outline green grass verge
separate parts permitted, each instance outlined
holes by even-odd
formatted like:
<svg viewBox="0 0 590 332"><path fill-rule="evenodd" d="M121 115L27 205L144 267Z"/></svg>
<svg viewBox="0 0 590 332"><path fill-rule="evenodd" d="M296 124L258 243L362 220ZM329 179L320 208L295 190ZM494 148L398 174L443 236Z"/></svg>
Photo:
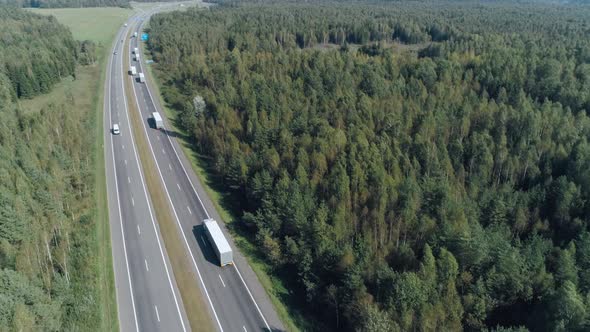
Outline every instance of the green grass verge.
<svg viewBox="0 0 590 332"><path fill-rule="evenodd" d="M283 299L289 298L289 291L279 278L270 273L270 266L261 258L261 254L254 244L244 236L236 232L232 232L232 237L234 241L246 258L264 288L269 296L277 312L279 317L288 331L292 331L309 330L309 325L293 306ZM175 125L177 112L167 106L160 92L160 83L153 72L153 66L157 66L157 64L143 66L148 69L146 73L153 84L154 92L159 100L173 130L180 134L178 141L184 153L190 161L193 170L199 178L219 214L224 221L229 224L237 222L238 218L227 208L222 203L225 194L213 188L212 184L213 182L211 174L207 170L207 166L203 158L195 153L191 146L191 142L186 139L188 137L182 129ZM149 59L150 55L146 53L143 59Z"/></svg>
<svg viewBox="0 0 590 332"><path fill-rule="evenodd" d="M98 290L100 311L100 331L119 331L112 258L106 189L106 181L104 155L104 146L102 126L103 122L105 66L112 41L118 29L133 11L119 8L78 8L74 9L36 9L31 11L41 14L56 16L59 22L69 27L77 40L91 40L97 43L97 64L77 68L76 79L66 78L49 93L20 103L25 112L34 112L51 103L57 103L65 102L69 93L75 97L77 107L89 114L90 127L94 128L92 154L94 169L94 196L95 206L92 212L96 227L95 232L97 259Z"/></svg>
<svg viewBox="0 0 590 332"><path fill-rule="evenodd" d="M213 321L209 314L203 295L197 281L197 277L192 268L192 263L189 259L186 247L180 236L180 230L175 221L154 160L149 147L147 139L143 130L142 119L137 108L135 96L132 89L130 80L125 77L125 92L127 96L128 110L132 126L133 133L145 180L161 233L183 303L186 314L193 331L214 331ZM125 56L124 69L129 67L128 57ZM125 50L129 50L128 45L130 38L126 38Z"/></svg>

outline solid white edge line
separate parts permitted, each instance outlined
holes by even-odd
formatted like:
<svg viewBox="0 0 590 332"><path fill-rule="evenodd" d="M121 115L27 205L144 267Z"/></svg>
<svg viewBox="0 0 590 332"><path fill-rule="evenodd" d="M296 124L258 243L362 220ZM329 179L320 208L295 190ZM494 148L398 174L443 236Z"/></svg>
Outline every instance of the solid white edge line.
<svg viewBox="0 0 590 332"><path fill-rule="evenodd" d="M196 262L196 261L188 243L188 241L185 234L182 230L182 225L181 225L175 208L170 196L160 168L154 151L144 122L142 120L142 125L153 157L159 174L164 186L168 200L173 204L171 204L174 215L186 246L191 257L192 262L196 269L199 279L214 315L216 321L221 332L223 332L223 329L210 297L208 291ZM137 94L133 83L132 86L137 105L139 105ZM141 114L139 107L138 108L138 112ZM138 47L141 45L139 43Z"/></svg>
<svg viewBox="0 0 590 332"><path fill-rule="evenodd" d="M127 250L126 249L125 235L124 234L123 223L119 193L115 158L114 151L113 135L109 135L111 144L111 154L112 158L114 175L115 179L115 190L117 199L120 224L124 253L125 260L130 291L131 300L132 304L135 327L136 331L139 331L139 327L138 322L135 304L134 301L133 288L130 273ZM112 117L111 113L112 111L110 98L111 96L111 86L112 82L111 77L113 69L113 55L111 55L109 63L108 84L108 97L109 101L108 103L109 123L112 123ZM127 29L123 30L126 31Z"/></svg>
<svg viewBox="0 0 590 332"><path fill-rule="evenodd" d="M162 248L161 243L153 215L152 209L144 182L144 178L141 166L138 155L136 149L129 118L124 82L123 75L121 80L124 99L125 110L125 114L128 122L128 127L130 135L132 141L132 145L134 153L138 167L143 190L147 201L148 209L156 237L162 260L163 260L164 266L169 284L180 320L183 331L187 331L185 325L179 305L178 301L171 279L169 271ZM121 64L121 73L124 73L123 68L122 61ZM129 51L131 48L131 41L129 44ZM132 84L133 87L133 81Z"/></svg>
<svg viewBox="0 0 590 332"><path fill-rule="evenodd" d="M179 156L169 135L166 135L181 166L185 174L205 213L208 219L210 216L203 203L190 178ZM268 331L272 331L264 316L249 289L237 267L236 261L233 265L234 266L242 282L246 289L258 312L264 322L266 327ZM148 81L146 76L146 81L145 85L152 103L157 112L156 104L150 91ZM166 130L165 122L163 124L163 129ZM193 257L193 262L196 267L196 263ZM142 122L144 127L145 131L145 123ZM138 44L138 49L142 45ZM135 88L133 89L135 94ZM149 142L149 135L148 140ZM150 146L151 148L151 141ZM190 252L190 246L189 249ZM191 254L192 257L192 251Z"/></svg>

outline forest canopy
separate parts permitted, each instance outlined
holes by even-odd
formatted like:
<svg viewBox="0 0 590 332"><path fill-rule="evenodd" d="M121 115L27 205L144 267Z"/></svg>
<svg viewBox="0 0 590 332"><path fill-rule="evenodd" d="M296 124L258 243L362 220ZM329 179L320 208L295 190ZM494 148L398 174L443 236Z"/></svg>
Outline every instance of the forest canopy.
<svg viewBox="0 0 590 332"><path fill-rule="evenodd" d="M318 2L314 4L237 4L187 12L160 14L152 18L149 45L162 80L165 99L179 113L179 125L189 133L195 150L209 160L213 172L238 207L241 229L247 232L277 276L285 281L300 312L319 330L349 331L482 330L582 331L590 329L590 143L590 38L590 8L582 6L404 2L371 4Z"/></svg>
<svg viewBox="0 0 590 332"><path fill-rule="evenodd" d="M94 7L123 7L127 8L130 7L130 0L0 0L0 6L4 5L7 6L31 8L71 8ZM178 0L134 0L134 2L173 2Z"/></svg>
<svg viewBox="0 0 590 332"><path fill-rule="evenodd" d="M19 104L22 99L48 92L62 79L75 74L77 60L93 61L87 56L80 60L79 46L68 29L51 17L32 14L22 9L0 9L0 140L0 331L98 331L101 327L99 286L95 223L94 183L92 153L94 138L90 114L86 108L80 107L76 96L69 94L60 102L51 103L41 109L24 111Z"/></svg>

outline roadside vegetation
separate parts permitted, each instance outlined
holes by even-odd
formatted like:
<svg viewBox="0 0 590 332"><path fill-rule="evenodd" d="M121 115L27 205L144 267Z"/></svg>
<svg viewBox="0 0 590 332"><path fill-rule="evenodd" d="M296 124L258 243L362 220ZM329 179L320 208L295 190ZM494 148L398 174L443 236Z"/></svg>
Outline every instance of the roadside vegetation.
<svg viewBox="0 0 590 332"><path fill-rule="evenodd" d="M215 331L212 318L209 312L207 303L199 285L198 277L193 271L193 265L190 259L184 242L181 237L180 230L172 213L171 206L166 195L158 170L143 129L142 119L133 89L131 80L124 76L124 83L129 115L131 122L135 143L141 163L142 169L159 228L174 275L190 325L193 331ZM130 36L126 40L124 50L129 50ZM129 58L125 57L124 68L129 68Z"/></svg>
<svg viewBox="0 0 590 332"><path fill-rule="evenodd" d="M236 1L204 11L162 14L152 17L149 44L165 101L175 111L175 123L183 130L223 205L239 217L231 228L250 243L242 246L255 262L261 256L271 280L278 278L288 291L280 297L294 317L303 316L313 330L386 331L430 330L581 331L590 329L590 230L590 172L590 117L590 47L587 6L452 3L344 3L340 2L252 4Z"/></svg>
<svg viewBox="0 0 590 332"><path fill-rule="evenodd" d="M102 145L102 73L106 47L101 43L107 43L127 15L125 11L107 27L103 26L101 35L95 25L79 25L67 21L75 36L53 17L36 15L24 10L4 9L0 11L0 29L5 37L0 48L0 74L2 126L1 141L3 165L0 169L3 175L0 208L0 267L2 275L0 285L0 326L9 330L49 331L68 330L86 331L90 330L113 331L118 329L117 314L107 214ZM77 13L97 20L91 12Z"/></svg>

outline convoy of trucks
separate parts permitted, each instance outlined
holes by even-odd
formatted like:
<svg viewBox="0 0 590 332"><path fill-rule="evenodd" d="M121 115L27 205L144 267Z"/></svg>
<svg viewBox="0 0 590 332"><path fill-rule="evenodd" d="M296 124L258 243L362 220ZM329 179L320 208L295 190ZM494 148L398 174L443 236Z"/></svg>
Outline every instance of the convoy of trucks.
<svg viewBox="0 0 590 332"><path fill-rule="evenodd" d="M204 224L205 232L209 241L215 252L219 261L220 266L224 266L229 264L233 264L233 255L232 250L230 246L217 223L214 219L205 219Z"/></svg>

